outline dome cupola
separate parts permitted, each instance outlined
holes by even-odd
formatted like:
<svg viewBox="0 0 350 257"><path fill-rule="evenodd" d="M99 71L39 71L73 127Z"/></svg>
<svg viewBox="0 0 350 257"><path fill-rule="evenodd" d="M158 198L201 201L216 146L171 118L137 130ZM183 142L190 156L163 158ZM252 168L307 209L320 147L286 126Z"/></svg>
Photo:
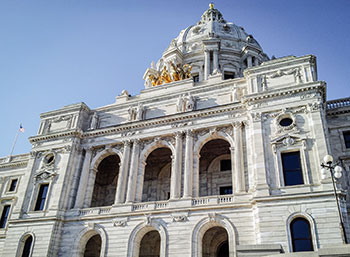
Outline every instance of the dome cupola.
<svg viewBox="0 0 350 257"><path fill-rule="evenodd" d="M183 72L190 73L195 82L207 80L211 76L221 74L222 79L231 79L243 76L243 71L247 68L259 65L264 61L269 59L253 36L246 33L244 29L231 22L227 22L219 10L215 9L213 4L211 3L208 10L203 13L199 22L184 29L180 33L176 38L172 40L169 46L164 52L162 56L157 63L148 68L144 76L146 82L144 86L149 87L168 83L175 71L174 67L184 68ZM165 76L162 80L162 74ZM185 79L189 76L183 76Z"/></svg>

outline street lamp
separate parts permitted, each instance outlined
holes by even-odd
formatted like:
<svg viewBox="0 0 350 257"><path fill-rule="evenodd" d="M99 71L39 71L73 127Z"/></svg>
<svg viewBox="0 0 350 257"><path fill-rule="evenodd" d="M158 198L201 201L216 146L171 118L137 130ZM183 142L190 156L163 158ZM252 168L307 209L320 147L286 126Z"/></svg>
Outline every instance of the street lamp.
<svg viewBox="0 0 350 257"><path fill-rule="evenodd" d="M337 205L340 221L340 227L341 229L344 242L347 243L347 238L345 228L343 223L342 214L340 208L338 196L336 190L335 181L334 176L337 180L338 179L342 176L342 169L339 165L335 164L333 164L333 157L330 155L326 155L323 160L327 164L321 163L322 171L321 169L322 178L325 178L328 169L331 175L333 187Z"/></svg>

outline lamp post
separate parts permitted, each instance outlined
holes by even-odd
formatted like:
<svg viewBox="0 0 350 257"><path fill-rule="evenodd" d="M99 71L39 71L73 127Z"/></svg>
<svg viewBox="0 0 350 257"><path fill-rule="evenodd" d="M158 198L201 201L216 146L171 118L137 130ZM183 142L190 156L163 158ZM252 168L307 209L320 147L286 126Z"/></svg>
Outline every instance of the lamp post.
<svg viewBox="0 0 350 257"><path fill-rule="evenodd" d="M326 155L323 160L327 164L322 163L321 165L322 169L321 172L323 177L327 176L326 175L327 169L330 172L335 196L340 220L340 226L344 243L347 244L347 238L345 228L343 222L342 213L341 213L339 201L338 196L336 190L335 181L334 176L337 180L338 179L342 176L342 169L337 163L333 164L333 157L330 155Z"/></svg>

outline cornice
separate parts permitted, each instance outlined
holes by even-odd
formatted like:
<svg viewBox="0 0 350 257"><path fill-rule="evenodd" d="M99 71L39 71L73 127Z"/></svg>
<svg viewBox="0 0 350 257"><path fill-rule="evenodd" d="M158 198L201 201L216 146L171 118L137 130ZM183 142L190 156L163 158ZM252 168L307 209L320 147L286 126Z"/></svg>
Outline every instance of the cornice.
<svg viewBox="0 0 350 257"><path fill-rule="evenodd" d="M64 114L71 112L75 112L84 110L89 112L90 110L90 109L85 103L81 102L81 103L69 105L57 110L47 112L40 114L40 118L43 119L54 116Z"/></svg>
<svg viewBox="0 0 350 257"><path fill-rule="evenodd" d="M30 143L32 143L49 140L62 138L67 137L76 137L81 138L82 134L82 131L80 130L68 130L70 131L58 132L54 133L45 135L42 135L30 137L29 138Z"/></svg>
<svg viewBox="0 0 350 257"><path fill-rule="evenodd" d="M23 162L6 163L0 164L0 169L13 168L19 168L26 167L28 163L28 161L21 161Z"/></svg>
<svg viewBox="0 0 350 257"><path fill-rule="evenodd" d="M325 102L325 82L321 81L316 81L318 82L313 82L304 84L300 86L294 86L291 88L281 88L264 92L261 92L243 96L242 98L242 102L246 103L258 101L267 98L273 98L278 97L284 95L292 94L315 89L319 90L320 88L322 91L323 99Z"/></svg>

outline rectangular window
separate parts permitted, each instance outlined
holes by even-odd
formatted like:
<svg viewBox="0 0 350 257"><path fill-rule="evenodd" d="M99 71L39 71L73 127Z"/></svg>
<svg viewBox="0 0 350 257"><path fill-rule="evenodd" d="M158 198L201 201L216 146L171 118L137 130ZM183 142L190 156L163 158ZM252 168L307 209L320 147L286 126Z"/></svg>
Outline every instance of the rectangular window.
<svg viewBox="0 0 350 257"><path fill-rule="evenodd" d="M223 195L232 194L232 186L227 186L223 187L220 187L220 195Z"/></svg>
<svg viewBox="0 0 350 257"><path fill-rule="evenodd" d="M300 158L300 152L298 151L296 152L282 153L281 155L282 159L284 182L285 186L304 184Z"/></svg>
<svg viewBox="0 0 350 257"><path fill-rule="evenodd" d="M234 79L235 75L234 72L224 72L224 80L230 79Z"/></svg>
<svg viewBox="0 0 350 257"><path fill-rule="evenodd" d="M343 134L344 139L346 148L350 148L350 131L344 131Z"/></svg>
<svg viewBox="0 0 350 257"><path fill-rule="evenodd" d="M195 82L199 82L199 75L198 74L194 74L192 77L193 77L193 81Z"/></svg>
<svg viewBox="0 0 350 257"><path fill-rule="evenodd" d="M13 179L13 181L12 179L10 183L9 190L7 191L12 192L16 190L16 188L17 185L18 179Z"/></svg>
<svg viewBox="0 0 350 257"><path fill-rule="evenodd" d="M6 225L8 218L10 210L10 205L5 205L3 208L0 221L0 228L5 228L6 226Z"/></svg>
<svg viewBox="0 0 350 257"><path fill-rule="evenodd" d="M39 211L44 209L46 199L47 195L47 191L48 191L49 184L41 184L40 186L38 195L34 210L35 211Z"/></svg>
<svg viewBox="0 0 350 257"><path fill-rule="evenodd" d="M225 159L227 160L221 160L220 163L220 171L226 171L231 170L231 160L229 159Z"/></svg>

